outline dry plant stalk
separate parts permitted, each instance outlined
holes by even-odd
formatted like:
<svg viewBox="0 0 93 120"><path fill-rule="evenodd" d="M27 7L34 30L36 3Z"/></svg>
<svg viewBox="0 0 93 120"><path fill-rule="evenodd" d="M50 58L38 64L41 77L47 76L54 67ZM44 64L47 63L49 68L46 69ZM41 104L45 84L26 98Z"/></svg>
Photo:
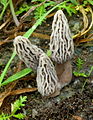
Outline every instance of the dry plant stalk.
<svg viewBox="0 0 93 120"><path fill-rule="evenodd" d="M83 33L88 27L88 19L86 15L87 14L84 8L81 6L80 9L81 14L82 12L83 18L84 28L80 31Z"/></svg>

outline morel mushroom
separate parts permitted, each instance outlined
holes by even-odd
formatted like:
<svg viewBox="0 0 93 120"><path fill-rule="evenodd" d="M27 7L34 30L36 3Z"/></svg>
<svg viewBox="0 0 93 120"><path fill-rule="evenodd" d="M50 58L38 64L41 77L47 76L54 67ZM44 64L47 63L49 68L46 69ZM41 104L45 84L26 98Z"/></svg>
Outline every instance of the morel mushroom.
<svg viewBox="0 0 93 120"><path fill-rule="evenodd" d="M50 40L50 49L52 53L52 57L51 55L52 60L58 63L63 63L72 58L74 51L73 38L72 40L71 33L69 27L68 22L64 14L61 10L58 10L54 16L54 19L52 25L52 32Z"/></svg>
<svg viewBox="0 0 93 120"><path fill-rule="evenodd" d="M62 11L63 10L58 10L54 16L54 19L52 25L52 33L50 39L50 49L52 53L51 57L54 62L55 60L56 64L56 69L58 77L62 87L63 87L69 83L71 81L72 77L72 66L70 61L73 55L74 51L74 47L73 40L71 36L71 33L69 27L68 22L66 17Z"/></svg>
<svg viewBox="0 0 93 120"><path fill-rule="evenodd" d="M14 40L14 48L17 54L21 60L25 63L27 67L32 68L34 70L36 70L38 65L39 57L43 52L42 50L35 45L31 44L31 42L26 38L22 36L17 36Z"/></svg>
<svg viewBox="0 0 93 120"><path fill-rule="evenodd" d="M52 62L48 56L44 53L45 54L41 54L39 60L39 65L37 69L37 76L36 80L37 80L38 91L44 96L46 96L50 97L48 96L53 97L59 95L61 87L56 73L54 66Z"/></svg>

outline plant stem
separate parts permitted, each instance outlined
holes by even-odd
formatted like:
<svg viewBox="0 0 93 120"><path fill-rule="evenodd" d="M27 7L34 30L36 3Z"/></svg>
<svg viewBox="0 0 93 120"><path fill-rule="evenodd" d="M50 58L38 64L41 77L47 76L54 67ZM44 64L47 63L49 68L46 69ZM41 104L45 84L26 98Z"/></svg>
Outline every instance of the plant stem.
<svg viewBox="0 0 93 120"><path fill-rule="evenodd" d="M82 87L81 92L82 93L86 84L88 80L89 79L86 79Z"/></svg>
<svg viewBox="0 0 93 120"><path fill-rule="evenodd" d="M20 26L18 25L20 24L15 14L13 5L12 0L9 0L10 7L13 18L16 25L16 26Z"/></svg>
<svg viewBox="0 0 93 120"><path fill-rule="evenodd" d="M2 11L0 15L0 20L2 20L3 15L9 3L9 2L5 5L7 6L4 6Z"/></svg>

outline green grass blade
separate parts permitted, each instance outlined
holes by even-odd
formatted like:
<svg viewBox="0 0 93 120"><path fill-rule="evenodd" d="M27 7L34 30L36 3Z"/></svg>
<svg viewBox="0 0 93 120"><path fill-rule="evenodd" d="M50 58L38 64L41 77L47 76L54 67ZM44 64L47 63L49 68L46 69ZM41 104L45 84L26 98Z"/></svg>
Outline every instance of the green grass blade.
<svg viewBox="0 0 93 120"><path fill-rule="evenodd" d="M91 66L91 70L90 68L89 72L87 76L89 77L91 74L93 70L93 66Z"/></svg>
<svg viewBox="0 0 93 120"><path fill-rule="evenodd" d="M19 72L18 72L15 74L11 76L1 84L1 86L6 85L9 83L10 83L18 79L23 77L33 71L31 70L33 69L27 68L23 70Z"/></svg>
<svg viewBox="0 0 93 120"><path fill-rule="evenodd" d="M16 54L14 51L6 66L5 67L5 68L0 77L0 86L6 73L9 67L9 66L14 58Z"/></svg>
<svg viewBox="0 0 93 120"><path fill-rule="evenodd" d="M0 14L0 20L2 20L4 14L7 7L9 3L8 1L5 6L4 4L4 6L1 13Z"/></svg>

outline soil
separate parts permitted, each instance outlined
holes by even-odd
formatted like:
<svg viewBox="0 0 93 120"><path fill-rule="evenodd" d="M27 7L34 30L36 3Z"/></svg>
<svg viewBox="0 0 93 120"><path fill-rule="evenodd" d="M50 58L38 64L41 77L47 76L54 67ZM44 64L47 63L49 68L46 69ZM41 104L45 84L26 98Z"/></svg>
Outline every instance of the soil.
<svg viewBox="0 0 93 120"><path fill-rule="evenodd" d="M73 74L73 78L71 83L67 86L62 89L60 95L54 98L47 99L42 97L38 92L28 93L22 94L24 97L24 95L27 96L28 100L27 99L26 105L22 110L26 115L27 116L26 120L79 120L78 116L79 118L80 116L80 120L93 120L93 71L90 76L88 78L80 77L75 77ZM93 47L84 47L84 45L78 46L80 47L75 48L75 52L73 60L72 59L73 71L77 70L76 63L77 58L79 58L83 59L84 63L81 71L87 73L93 65ZM13 47L11 42L11 45L7 44L7 46L2 46L0 56L1 56L0 60L1 60L3 64L1 68L2 69L3 69L8 60L11 55L12 50L11 50ZM15 96L10 96L6 98L5 102L0 111L1 112L9 112L10 104L14 102L18 97L19 99L19 95ZM19 81L17 85L16 86L17 90L19 88L25 88L29 86L36 86L36 82L35 80L31 81L32 80L28 80L26 81ZM11 65L11 69L9 69L7 76L13 75L12 74L12 70L16 65L16 60L18 60L18 59L17 55L16 58L14 60ZM9 47L10 45L11 47L11 48Z"/></svg>

